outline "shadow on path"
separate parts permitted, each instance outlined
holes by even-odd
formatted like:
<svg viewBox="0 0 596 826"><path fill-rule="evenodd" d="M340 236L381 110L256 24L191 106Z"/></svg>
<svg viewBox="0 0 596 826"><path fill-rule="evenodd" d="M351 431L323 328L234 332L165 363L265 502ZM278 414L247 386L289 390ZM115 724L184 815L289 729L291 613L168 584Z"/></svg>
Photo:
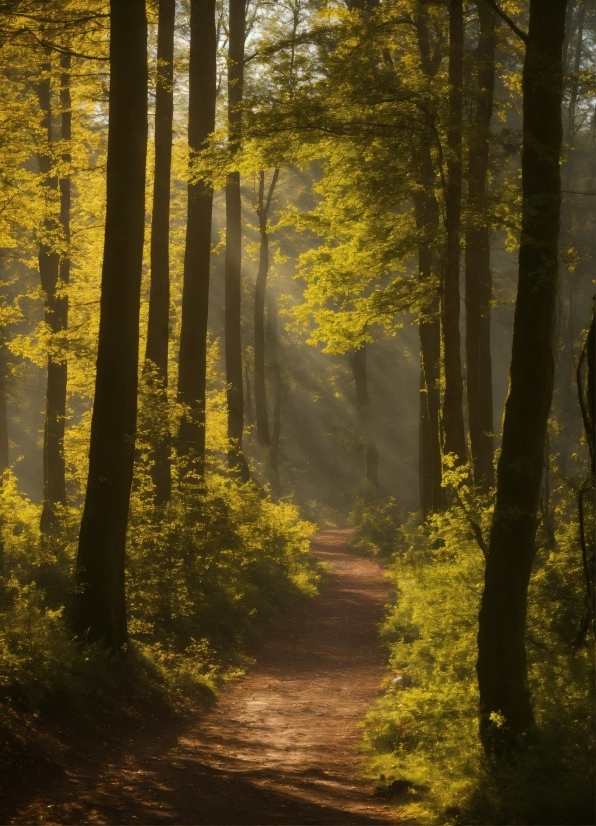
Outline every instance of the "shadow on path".
<svg viewBox="0 0 596 826"><path fill-rule="evenodd" d="M385 671L385 656L377 634L389 588L376 562L350 554L344 546L349 532L337 530L320 533L313 542L313 553L331 567L320 596L301 602L280 617L275 627L256 651L256 663L242 679L225 687L216 704L195 724L173 722L138 731L119 752L72 755L61 774L13 817L13 823L339 824L392 823L398 820L396 811L372 798L372 785L360 776L361 719L377 698Z"/></svg>

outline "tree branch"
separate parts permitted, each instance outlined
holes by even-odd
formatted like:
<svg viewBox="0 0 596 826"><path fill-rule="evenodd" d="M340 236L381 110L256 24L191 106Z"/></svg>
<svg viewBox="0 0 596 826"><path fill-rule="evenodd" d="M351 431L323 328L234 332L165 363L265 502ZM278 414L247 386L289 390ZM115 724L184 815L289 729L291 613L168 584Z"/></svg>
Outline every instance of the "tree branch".
<svg viewBox="0 0 596 826"><path fill-rule="evenodd" d="M272 196L278 179L279 173L279 168L275 168L269 189L266 201L265 210L265 216L267 217L270 207Z"/></svg>
<svg viewBox="0 0 596 826"><path fill-rule="evenodd" d="M528 43L528 34L521 30L507 14L503 11L495 0L485 0L491 7L509 26L520 39L527 45Z"/></svg>
<svg viewBox="0 0 596 826"><path fill-rule="evenodd" d="M456 489L455 491L458 502L472 530L475 539L486 561L489 550L484 539L480 525L474 520L470 511L466 507L460 492Z"/></svg>

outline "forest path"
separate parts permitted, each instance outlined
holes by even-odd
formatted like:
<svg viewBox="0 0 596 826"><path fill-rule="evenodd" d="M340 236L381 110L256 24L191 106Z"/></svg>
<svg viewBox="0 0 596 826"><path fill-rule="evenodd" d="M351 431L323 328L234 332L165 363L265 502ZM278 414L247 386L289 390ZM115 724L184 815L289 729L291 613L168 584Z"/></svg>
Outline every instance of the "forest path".
<svg viewBox="0 0 596 826"><path fill-rule="evenodd" d="M335 530L319 534L313 541L314 555L331 566L318 597L302 601L284 613L256 651L256 662L245 677L224 687L216 704L195 723L175 732L161 733L161 724L135 733L121 753L72 755L64 774L19 812L12 822L22 823L199 824L361 824L397 822L397 812L373 797L373 786L360 775L359 745L363 734L359 723L378 695L385 670L385 655L377 633L390 588L377 562L349 553L345 544L349 531Z"/></svg>

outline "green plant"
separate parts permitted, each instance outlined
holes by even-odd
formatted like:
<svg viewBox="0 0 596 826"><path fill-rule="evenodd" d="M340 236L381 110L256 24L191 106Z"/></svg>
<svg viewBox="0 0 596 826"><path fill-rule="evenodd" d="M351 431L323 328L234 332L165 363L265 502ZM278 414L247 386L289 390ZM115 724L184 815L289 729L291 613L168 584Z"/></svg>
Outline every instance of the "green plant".
<svg viewBox="0 0 596 826"><path fill-rule="evenodd" d="M389 557L395 550L399 535L399 530L402 519L396 501L392 496L386 497L380 496L377 490L369 482L365 481L361 484L349 518L356 527L356 531L350 545L360 553L384 557Z"/></svg>
<svg viewBox="0 0 596 826"><path fill-rule="evenodd" d="M574 512L563 491L558 491L556 548L539 547L531 583L527 635L529 678L537 724L536 736L512 766L488 766L478 736L477 714L476 651L477 616L483 584L484 560L482 546L490 520L490 503L476 497L466 481L465 471L447 472L452 506L421 524L414 518L402 525L390 572L398 594L395 605L390 609L382 632L390 648L390 671L385 696L366 719L365 738L372 773L409 781L397 801L401 815L423 823L547 824L593 822L594 706L593 652L587 647L574 653L571 645L583 607L583 579Z"/></svg>

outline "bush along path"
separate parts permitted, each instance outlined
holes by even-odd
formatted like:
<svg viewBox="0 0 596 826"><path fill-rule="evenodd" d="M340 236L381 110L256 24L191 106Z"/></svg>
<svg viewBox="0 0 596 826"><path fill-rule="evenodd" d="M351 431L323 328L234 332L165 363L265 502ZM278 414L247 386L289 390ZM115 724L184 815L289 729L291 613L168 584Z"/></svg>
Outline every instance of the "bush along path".
<svg viewBox="0 0 596 826"><path fill-rule="evenodd" d="M396 812L374 796L374 787L362 777L359 747L363 731L359 723L378 697L385 670L385 654L377 632L390 589L377 562L350 554L345 545L349 532L337 530L320 533L313 541L313 553L330 567L319 596L298 602L283 615L255 652L256 661L245 677L224 687L217 703L195 723L146 718L122 731L116 726L79 731L62 754L60 768L35 791L30 785L24 790L26 799L11 815L11 822L19 823L334 824L396 822Z"/></svg>

